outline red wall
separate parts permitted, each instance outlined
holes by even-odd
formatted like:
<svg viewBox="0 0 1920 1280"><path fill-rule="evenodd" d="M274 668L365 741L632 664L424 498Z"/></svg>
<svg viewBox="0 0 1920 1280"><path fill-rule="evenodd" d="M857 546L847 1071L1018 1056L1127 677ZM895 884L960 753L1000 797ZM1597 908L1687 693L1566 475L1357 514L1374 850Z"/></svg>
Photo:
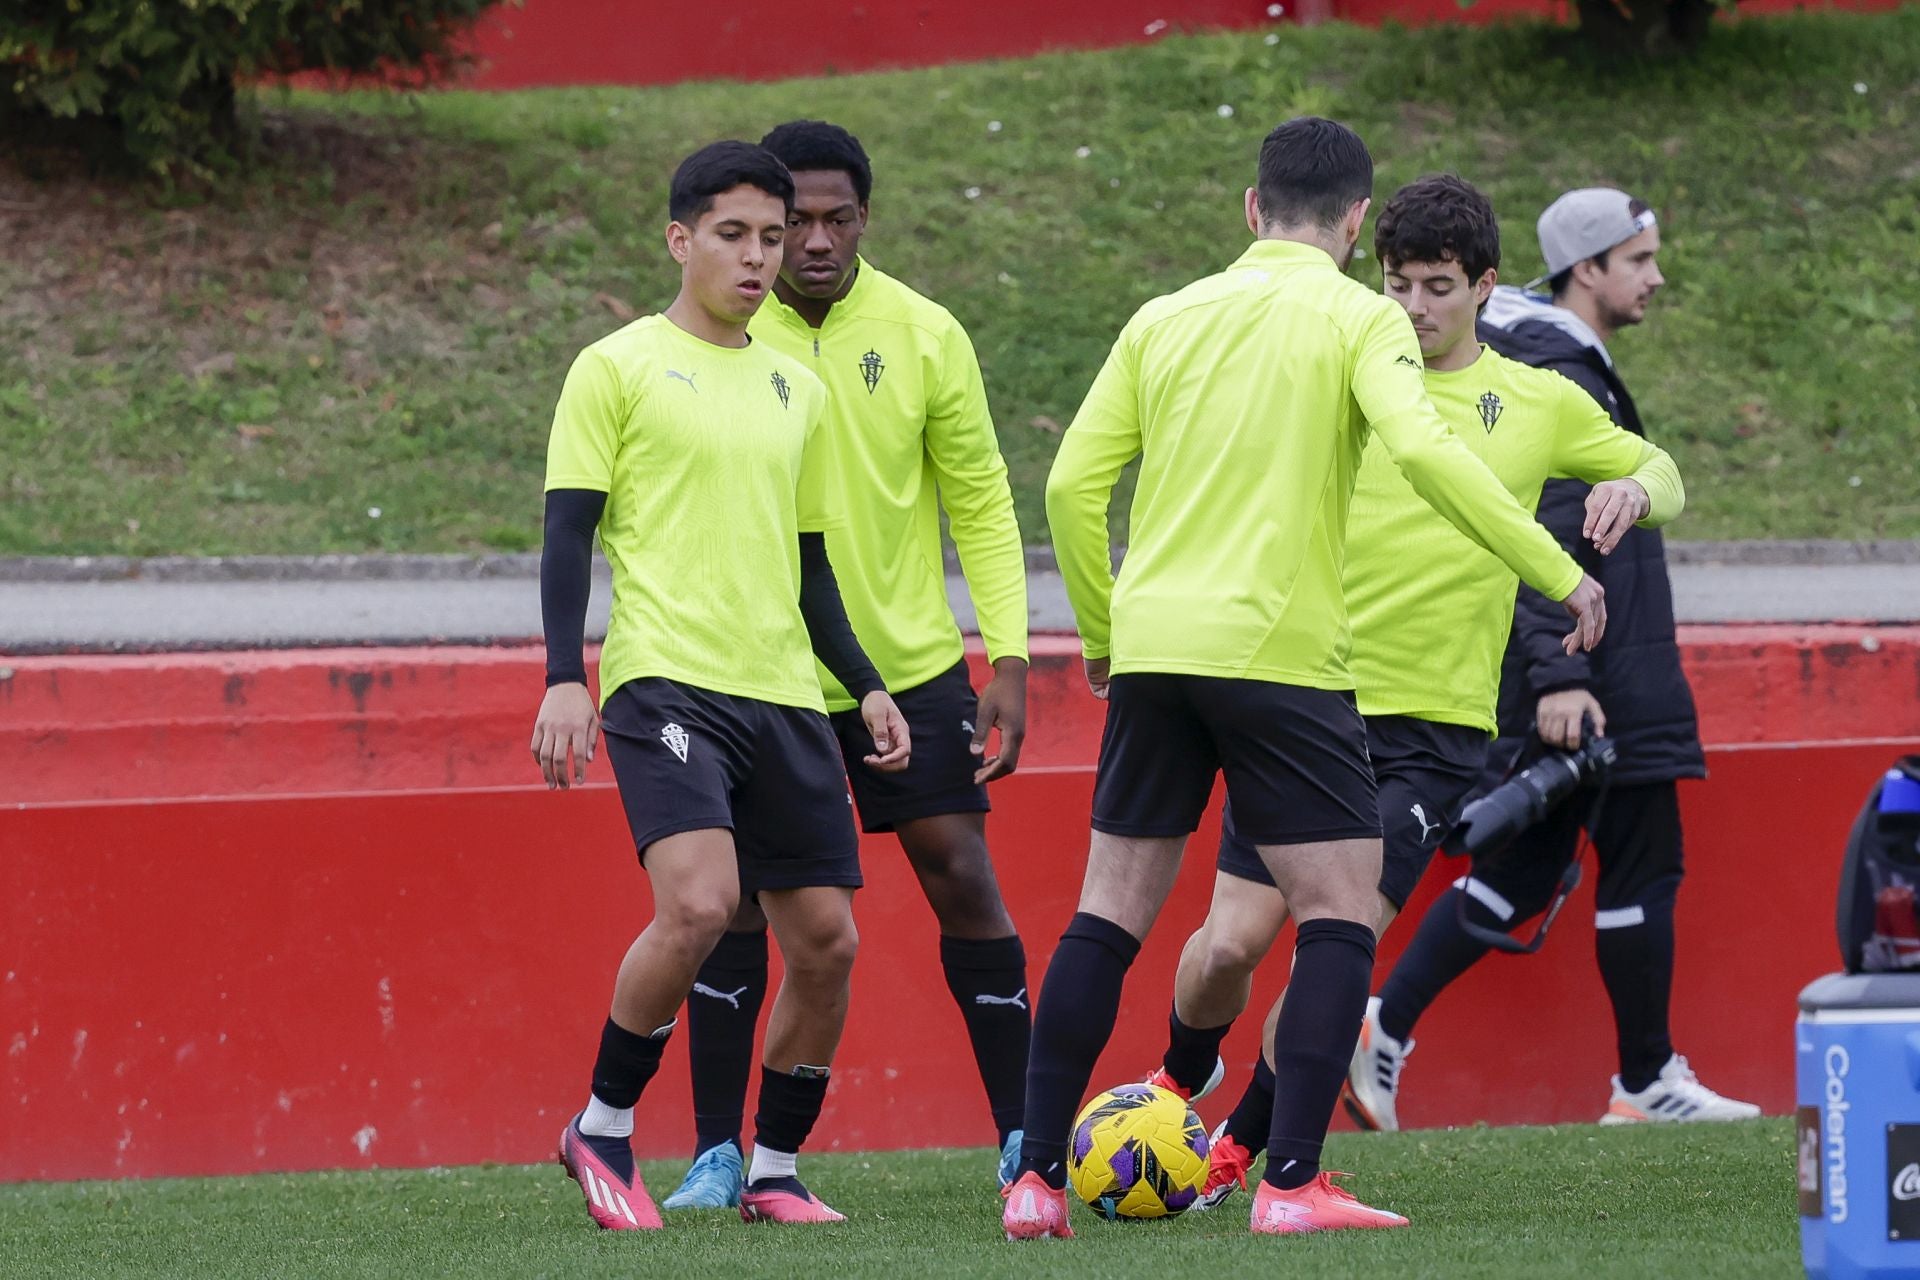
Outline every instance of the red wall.
<svg viewBox="0 0 1920 1280"><path fill-rule="evenodd" d="M728 0L706 5L636 5L630 0L527 0L523 8L498 7L481 24L472 43L482 62L472 82L488 90L575 84L659 84L702 79L767 79L1019 56L1062 48L1092 48L1143 42L1180 30L1249 27L1276 22L1339 19L1372 25L1382 23L1484 22L1516 17L1566 18L1570 6L1560 0L1424 0L1229 0L928 0L824 0L802 7L765 0ZM1744 0L1742 12L1781 12L1807 7L1796 0ZM1894 8L1900 0L1848 0L1833 7L1864 10Z"/></svg>
<svg viewBox="0 0 1920 1280"><path fill-rule="evenodd" d="M614 963L648 911L613 791L604 781L571 795L530 788L524 738L541 682L535 650L451 650L13 659L0 684L0 1035L8 1040L0 1071L0 1180L539 1159L579 1096ZM1689 628L1684 639L1711 741L1712 780L1683 788L1691 877L1682 898L1677 1040L1714 1085L1781 1110L1791 1097L1788 1027L1798 986L1832 966L1831 909L1840 843L1866 787L1897 751L1920 749L1920 628ZM1402 1111L1410 1125L1593 1119L1605 1104L1611 1035L1583 895L1539 958L1490 960L1428 1015ZM971 1079L963 1030L942 988L931 919L893 843L870 839L854 1014L819 1143L846 1148L985 1142L991 1131ZM1078 891L1100 710L1080 687L1070 641L1045 641L1033 682L1034 733L1024 771L996 788L995 845L1007 897L1028 941L1036 980ZM1213 827L1198 836L1185 878L1131 980L1123 1022L1096 1081L1137 1077L1158 1054L1177 947L1205 910ZM684 1055L678 1047L649 1102L641 1139L648 1154L674 1155L689 1141ZM1251 1054L1254 1018L1230 1042L1236 1062ZM1271 996L1285 963L1275 960L1258 996Z"/></svg>
<svg viewBox="0 0 1920 1280"><path fill-rule="evenodd" d="M0 1180L540 1160L582 1093L613 967L648 909L612 789L603 783L569 795L526 789L29 807L0 812L0 1023L9 1039L0 1079ZM1838 851L1860 796L1897 748L1885 745L1714 751L1714 781L1684 789L1692 875L1682 899L1676 1029L1679 1044L1715 1086L1780 1112L1791 1100L1790 1026L1796 989L1834 964L1830 917ZM1433 1009L1407 1077L1402 1114L1410 1125L1592 1120L1605 1108L1611 1028L1591 959L1590 912L1569 910L1539 958L1489 960ZM943 990L931 918L891 842L870 839L853 1016L817 1141L819 1149L986 1143L992 1136L959 1020ZM997 788L994 824L1002 883L1030 945L1035 983L1079 887L1091 772L1024 772ZM1178 892L1133 973L1119 1030L1095 1083L1135 1078L1156 1062L1179 944L1206 909L1212 824L1196 841ZM677 1045L646 1104L639 1145L649 1155L678 1155L691 1139L683 1048ZM1258 1018L1247 1017L1228 1048L1235 1066L1250 1059ZM1285 970L1269 963L1257 997L1268 1000Z"/></svg>

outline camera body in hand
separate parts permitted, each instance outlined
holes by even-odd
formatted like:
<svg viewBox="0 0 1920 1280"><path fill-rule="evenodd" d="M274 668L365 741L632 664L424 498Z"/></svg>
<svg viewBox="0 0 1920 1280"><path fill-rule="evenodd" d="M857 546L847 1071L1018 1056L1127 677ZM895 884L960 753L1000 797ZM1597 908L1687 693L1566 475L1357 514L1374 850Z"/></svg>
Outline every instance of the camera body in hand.
<svg viewBox="0 0 1920 1280"><path fill-rule="evenodd" d="M1466 807L1442 845L1448 854L1477 856L1497 852L1581 787L1603 779L1617 758L1613 742L1605 737L1591 737L1576 752L1552 752Z"/></svg>

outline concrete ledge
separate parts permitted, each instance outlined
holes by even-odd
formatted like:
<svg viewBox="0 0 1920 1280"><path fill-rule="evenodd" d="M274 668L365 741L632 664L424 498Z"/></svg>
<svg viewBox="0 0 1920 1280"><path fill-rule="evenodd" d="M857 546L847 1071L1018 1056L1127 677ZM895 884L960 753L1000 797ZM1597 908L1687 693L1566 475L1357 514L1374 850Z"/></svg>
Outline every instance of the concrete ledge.
<svg viewBox="0 0 1920 1280"><path fill-rule="evenodd" d="M445 582L538 577L538 553L486 554L402 554L196 557L192 556L0 557L0 584L115 582L196 583L317 581L328 582L377 581ZM1675 564L1753 566L1920 565L1920 540L1746 540L1667 542L1669 561ZM1025 548L1029 572L1054 572L1057 566L1051 546L1037 544ZM959 560L950 546L946 556L948 573L960 572Z"/></svg>

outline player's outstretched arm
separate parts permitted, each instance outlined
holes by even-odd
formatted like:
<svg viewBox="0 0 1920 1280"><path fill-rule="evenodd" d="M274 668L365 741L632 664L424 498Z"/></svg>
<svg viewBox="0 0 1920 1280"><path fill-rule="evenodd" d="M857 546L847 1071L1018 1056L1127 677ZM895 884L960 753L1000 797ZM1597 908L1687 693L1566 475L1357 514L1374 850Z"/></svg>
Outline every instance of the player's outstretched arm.
<svg viewBox="0 0 1920 1280"><path fill-rule="evenodd" d="M1121 334L1063 439L1049 474L1046 489L1046 508L1057 562L1075 616L1084 655L1089 662L1106 659L1111 651L1111 598L1114 584L1108 517L1112 489L1125 465L1141 452L1142 440L1131 328Z"/></svg>
<svg viewBox="0 0 1920 1280"><path fill-rule="evenodd" d="M904 720L885 689L885 685L852 630L826 548L824 532L802 532L798 535L801 566L799 606L815 656L858 702L867 727L875 739L877 753L866 757L865 763L881 772L896 772L907 768L911 740Z"/></svg>
<svg viewBox="0 0 1920 1280"><path fill-rule="evenodd" d="M607 500L605 492L577 489L551 489L546 496L541 574L541 602L547 657L547 690L536 719L531 748L549 789L566 789L585 780L586 767L593 757L598 731L598 714L586 682L583 647L586 614L590 597L592 540Z"/></svg>
<svg viewBox="0 0 1920 1280"><path fill-rule="evenodd" d="M1565 600L1581 582L1582 569L1452 433L1426 396L1418 344L1405 311L1383 298L1357 347L1352 389L1361 411L1385 444L1393 461L1425 501L1470 539L1496 555L1527 583L1555 601Z"/></svg>
<svg viewBox="0 0 1920 1280"><path fill-rule="evenodd" d="M1556 419L1551 475L1582 480L1595 486L1586 496L1582 535L1604 555L1610 553L1634 523L1653 528L1670 522L1684 510L1686 494L1676 463L1664 450L1619 426L1581 386L1562 380L1562 396Z"/></svg>

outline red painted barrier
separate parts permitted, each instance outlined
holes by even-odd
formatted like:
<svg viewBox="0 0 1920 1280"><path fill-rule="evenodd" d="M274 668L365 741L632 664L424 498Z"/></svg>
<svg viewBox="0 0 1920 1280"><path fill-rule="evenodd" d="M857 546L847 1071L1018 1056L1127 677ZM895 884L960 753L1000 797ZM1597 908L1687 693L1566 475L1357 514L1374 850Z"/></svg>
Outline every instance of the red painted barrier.
<svg viewBox="0 0 1920 1280"><path fill-rule="evenodd" d="M581 1094L613 967L647 909L613 791L604 785L567 795L527 789L29 807L0 810L0 1026L9 1038L0 1079L0 1179L136 1176L541 1159ZM1790 1024L1795 990L1834 963L1830 923L1838 851L1858 800L1898 744L1715 750L1712 782L1684 789L1692 876L1681 900L1677 1041L1715 1085L1779 1111L1791 1101ZM1591 1120L1604 1108L1611 1027L1591 961L1590 897L1581 897L1540 957L1488 961L1429 1013L1402 1098L1409 1124ZM991 1135L959 1020L942 986L931 917L890 839L870 839L854 1013L816 1144L821 1149L984 1143ZM1030 945L1035 982L1075 900L1083 860L1090 773L1034 770L998 786L994 824L1002 883ZM1177 947L1206 908L1214 827L1196 839L1179 889L1131 977L1120 1027L1095 1083L1137 1078L1160 1051ZM684 1050L677 1044L644 1109L638 1144L649 1155L676 1155L691 1141ZM1228 1045L1236 1064L1250 1056L1258 1019L1249 1016ZM1258 986L1269 1000L1286 966L1276 958ZM1436 870L1417 903L1446 878Z"/></svg>
<svg viewBox="0 0 1920 1280"><path fill-rule="evenodd" d="M486 90L585 84L661 84L700 79L768 79L1023 56L1058 49L1087 49L1150 41L1170 32L1337 19L1364 24L1462 22L1478 23L1517 18L1567 19L1571 8L1562 0L1296 0L1053 0L1043 6L1012 0L825 0L803 11L769 0L729 0L701 6L635 6L627 0L527 0L522 8L498 7L480 23L471 44L481 61L470 82ZM1787 12L1807 7L1799 0L1743 0L1743 13ZM1845 0L1837 9L1893 9L1901 0Z"/></svg>
<svg viewBox="0 0 1920 1280"><path fill-rule="evenodd" d="M508 648L13 659L0 670L0 1035L7 1039L0 1124L0 1180L537 1158L577 1095L614 962L645 912L645 894L610 787L557 796L527 785L526 731L541 685L538 651ZM1682 643L1711 743L1712 780L1683 788L1691 877L1682 898L1677 1040L1717 1086L1780 1109L1790 1097L1784 1030L1798 985L1832 965L1829 914L1840 842L1872 775L1900 750L1920 748L1920 627L1687 627ZM1591 960L1590 915L1576 908L1539 959L1491 959L1428 1015L1402 1109L1411 1124L1591 1119L1604 1103L1611 1028ZM870 839L855 1014L821 1141L848 1148L984 1141L987 1121L968 1069L964 1037L939 975L931 917L891 840ZM1007 897L1029 941L1036 979L1077 895L1101 706L1086 695L1070 637L1036 644L1032 735L1022 773L997 787L993 834ZM1177 946L1205 910L1213 827L1196 839L1186 878L1138 966L1102 1082L1136 1075L1158 1050ZM669 1155L687 1143L684 1058L677 1053L649 1104L645 1149ZM1231 1042L1236 1056L1251 1054L1253 1020ZM1259 990L1267 999L1286 966L1276 958ZM1447 876L1435 872L1414 910Z"/></svg>
<svg viewBox="0 0 1920 1280"><path fill-rule="evenodd" d="M525 747L543 684L543 658L538 648L439 648L15 658L0 669L0 803L523 785L533 774ZM1710 744L1920 736L1920 626L1698 626L1682 628L1683 651ZM1086 696L1072 637L1039 637L1035 641L1027 767L1091 764L1097 755L1102 705Z"/></svg>

